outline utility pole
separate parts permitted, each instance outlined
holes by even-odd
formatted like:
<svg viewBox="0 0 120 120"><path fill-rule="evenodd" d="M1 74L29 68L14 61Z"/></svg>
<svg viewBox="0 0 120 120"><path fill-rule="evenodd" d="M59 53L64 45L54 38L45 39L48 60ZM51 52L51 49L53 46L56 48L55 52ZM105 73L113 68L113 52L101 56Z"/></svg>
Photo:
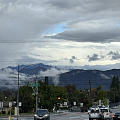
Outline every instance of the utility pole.
<svg viewBox="0 0 120 120"><path fill-rule="evenodd" d="M36 99L36 111L37 113L38 105L38 86L37 77L36 77L35 81L35 85L36 89L35 91Z"/></svg>
<svg viewBox="0 0 120 120"><path fill-rule="evenodd" d="M91 96L91 81L89 79L89 93L90 91L89 95Z"/></svg>
<svg viewBox="0 0 120 120"><path fill-rule="evenodd" d="M18 66L18 87L17 100L17 120L19 119L19 64Z"/></svg>
<svg viewBox="0 0 120 120"><path fill-rule="evenodd" d="M115 92L113 92L114 94L114 105L116 101L116 91L115 87L113 91Z"/></svg>

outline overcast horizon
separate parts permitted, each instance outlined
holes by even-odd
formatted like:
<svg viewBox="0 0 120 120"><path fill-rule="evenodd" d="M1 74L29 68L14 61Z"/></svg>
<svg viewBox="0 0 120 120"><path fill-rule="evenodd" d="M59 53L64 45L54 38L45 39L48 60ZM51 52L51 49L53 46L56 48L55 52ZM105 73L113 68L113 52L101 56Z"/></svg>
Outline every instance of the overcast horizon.
<svg viewBox="0 0 120 120"><path fill-rule="evenodd" d="M57 66L76 66L87 69L94 68L102 70L111 69L119 69L120 67L120 15L119 17L120 9L120 1L116 0L63 0L0 0L0 62L0 68L2 68L19 64L27 64L40 63Z"/></svg>

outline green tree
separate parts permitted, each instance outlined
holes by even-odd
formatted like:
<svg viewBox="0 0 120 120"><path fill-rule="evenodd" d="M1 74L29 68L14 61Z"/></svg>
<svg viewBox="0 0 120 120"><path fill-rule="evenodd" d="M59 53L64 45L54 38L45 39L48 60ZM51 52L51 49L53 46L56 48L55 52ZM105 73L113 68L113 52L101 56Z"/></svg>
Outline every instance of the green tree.
<svg viewBox="0 0 120 120"><path fill-rule="evenodd" d="M114 102L119 102L120 100L120 82L118 76L114 76L112 80L112 82L110 88L110 94L109 92L110 101L116 103Z"/></svg>
<svg viewBox="0 0 120 120"><path fill-rule="evenodd" d="M21 86L19 90L20 98L19 96L20 100L18 101L22 102L21 111L26 113L27 112L31 112L35 106L35 99L33 95L32 96L33 92L33 91L31 87L27 86L22 86L22 88Z"/></svg>

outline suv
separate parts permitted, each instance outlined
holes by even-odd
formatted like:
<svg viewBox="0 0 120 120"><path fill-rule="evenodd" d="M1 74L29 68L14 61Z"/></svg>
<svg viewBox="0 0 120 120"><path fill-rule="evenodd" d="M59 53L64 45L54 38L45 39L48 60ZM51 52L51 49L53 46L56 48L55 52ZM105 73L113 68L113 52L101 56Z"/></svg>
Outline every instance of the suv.
<svg viewBox="0 0 120 120"><path fill-rule="evenodd" d="M91 111L89 113L89 120L98 119L98 120L102 120L103 118L103 116L99 108L93 108L95 109L91 109Z"/></svg>
<svg viewBox="0 0 120 120"><path fill-rule="evenodd" d="M105 108L100 108L101 111L103 115L103 118L106 119L112 120L112 114L110 113L112 113L109 108L110 107L103 107Z"/></svg>
<svg viewBox="0 0 120 120"><path fill-rule="evenodd" d="M46 109L40 109L38 110L37 110L36 114L34 116L34 120L50 120L50 116L48 110Z"/></svg>

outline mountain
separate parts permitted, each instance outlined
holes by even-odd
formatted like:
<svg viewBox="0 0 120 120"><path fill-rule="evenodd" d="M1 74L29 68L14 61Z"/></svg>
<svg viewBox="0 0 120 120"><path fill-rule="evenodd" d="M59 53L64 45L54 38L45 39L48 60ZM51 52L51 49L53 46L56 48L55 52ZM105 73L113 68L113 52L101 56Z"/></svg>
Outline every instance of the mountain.
<svg viewBox="0 0 120 120"><path fill-rule="evenodd" d="M101 88L108 90L110 87L112 80L112 79L114 75L119 77L120 79L120 69L115 69L103 71L97 70L87 70L77 69L61 74L59 78L59 84L57 85L62 85L62 86L70 84L73 84L74 85L79 89L89 88L91 83L91 87L94 88L95 88L100 85L103 87ZM90 80L90 84L89 82Z"/></svg>
<svg viewBox="0 0 120 120"><path fill-rule="evenodd" d="M45 65L41 63L37 64L25 65L20 65L19 68L20 73L23 73L27 75L32 75L37 74L41 71L45 71L49 69L53 68L53 66L47 65ZM12 67L13 66L8 66L7 68L18 71L18 66Z"/></svg>
<svg viewBox="0 0 120 120"><path fill-rule="evenodd" d="M41 71L44 72L53 68L55 68L55 67L47 65L45 65L41 63L37 64L23 65L19 65L19 69L20 85L24 85L25 83L29 81L29 82L34 80L35 75L39 76L39 75ZM10 89L14 88L17 88L18 72L18 66L7 66L9 67L0 69L0 87L1 89L12 88Z"/></svg>
<svg viewBox="0 0 120 120"><path fill-rule="evenodd" d="M118 75L116 76L120 77L120 69L114 69L102 71L100 70L88 70L78 69L66 67L61 67L61 69L58 65L58 67L47 65L45 65L41 63L37 64L25 65L21 65L19 66L20 78L20 84L22 85L26 83L24 82L33 81L36 74L38 78L44 80L45 75L46 76L49 76L49 84L53 84L61 86L63 86L71 84L75 85L78 89L79 89L89 88L91 83L91 85L92 88L95 88L100 85L101 85L103 89L109 89L112 81L112 77L115 75ZM3 88L6 87L13 88L13 86L17 85L17 82L18 66L9 66L6 68L0 69L0 88L3 87ZM90 83L89 82L90 80Z"/></svg>

